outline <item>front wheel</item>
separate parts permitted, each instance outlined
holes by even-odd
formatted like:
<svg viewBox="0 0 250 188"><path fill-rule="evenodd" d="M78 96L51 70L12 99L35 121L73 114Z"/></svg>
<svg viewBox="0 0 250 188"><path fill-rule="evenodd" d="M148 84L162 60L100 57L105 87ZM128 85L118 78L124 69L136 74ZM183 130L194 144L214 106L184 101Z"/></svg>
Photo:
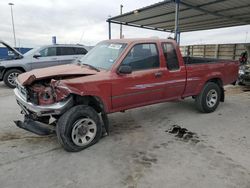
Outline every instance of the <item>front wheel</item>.
<svg viewBox="0 0 250 188"><path fill-rule="evenodd" d="M8 70L5 74L3 78L3 80L6 86L7 86L11 88L15 88L16 86L16 79L18 76L18 75L22 73L22 71L18 69L12 69Z"/></svg>
<svg viewBox="0 0 250 188"><path fill-rule="evenodd" d="M60 117L58 121L56 131L58 139L60 143L66 151L73 152L81 151L82 150L98 142L101 137L102 133L102 127L100 119L97 113L92 107L84 105L80 105L72 108Z"/></svg>
<svg viewBox="0 0 250 188"><path fill-rule="evenodd" d="M199 111L203 112L204 113L209 113L215 111L219 104L221 96L221 90L217 83L209 82L207 83L206 83L200 94L196 97L195 102L196 100L196 105Z"/></svg>

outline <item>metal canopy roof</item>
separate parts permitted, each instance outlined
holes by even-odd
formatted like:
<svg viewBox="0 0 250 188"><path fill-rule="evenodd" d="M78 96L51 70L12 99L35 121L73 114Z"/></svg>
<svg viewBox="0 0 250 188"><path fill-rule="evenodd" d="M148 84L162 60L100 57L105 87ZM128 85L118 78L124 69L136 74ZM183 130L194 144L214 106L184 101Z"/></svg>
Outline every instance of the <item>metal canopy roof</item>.
<svg viewBox="0 0 250 188"><path fill-rule="evenodd" d="M175 27L176 23L176 3L179 3L179 15L177 18L179 20L178 27L178 32L184 32L202 30L220 28L233 26L237 26L250 24L250 0L167 0L139 9L117 16L109 18L106 22L127 25L131 26L162 31L174 32L176 29Z"/></svg>

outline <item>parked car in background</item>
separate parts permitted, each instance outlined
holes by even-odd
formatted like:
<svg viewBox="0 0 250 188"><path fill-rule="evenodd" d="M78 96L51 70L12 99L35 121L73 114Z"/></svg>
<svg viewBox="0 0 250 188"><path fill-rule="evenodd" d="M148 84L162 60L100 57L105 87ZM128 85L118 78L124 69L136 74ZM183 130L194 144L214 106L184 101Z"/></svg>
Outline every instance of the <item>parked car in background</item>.
<svg viewBox="0 0 250 188"><path fill-rule="evenodd" d="M250 63L246 63L246 64L240 66L239 73L238 84L241 85L250 85Z"/></svg>
<svg viewBox="0 0 250 188"><path fill-rule="evenodd" d="M67 64L71 63L78 58L81 57L87 53L87 51L83 45L59 44L42 46L31 50L24 54L22 54L18 51L2 41L0 42L4 45L11 51L13 55L11 59L0 61L0 81L4 81L4 82L8 87L13 88L15 87L15 80L18 75L24 72L29 71L33 69L49 67L59 65Z"/></svg>
<svg viewBox="0 0 250 188"><path fill-rule="evenodd" d="M106 114L123 111L133 108L169 101L174 101L183 99L187 97L194 97L198 111L209 113L215 111L220 102L224 102L224 85L230 84L236 81L238 76L239 62L230 60L224 60L204 58L182 57L178 46L174 40L156 39L122 39L104 41L95 46L88 54L79 60L78 64L63 65L51 68L38 69L19 75L17 79L17 87L14 91L16 96L17 102L20 106L24 115L25 113L24 121L16 121L16 126L40 135L50 134L56 132L59 141L66 151L79 151L94 144L101 138L104 129L108 134L108 118Z"/></svg>
<svg viewBox="0 0 250 188"><path fill-rule="evenodd" d="M240 64L239 73L238 84L241 85L250 85L250 63L248 59L248 55L247 51L246 51L242 53L240 59L239 58Z"/></svg>

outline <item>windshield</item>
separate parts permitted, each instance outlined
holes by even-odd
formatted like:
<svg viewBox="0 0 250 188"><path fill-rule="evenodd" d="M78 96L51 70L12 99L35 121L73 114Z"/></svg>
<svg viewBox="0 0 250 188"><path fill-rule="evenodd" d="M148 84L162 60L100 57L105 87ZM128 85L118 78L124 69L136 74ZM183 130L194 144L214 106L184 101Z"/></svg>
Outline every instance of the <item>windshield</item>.
<svg viewBox="0 0 250 188"><path fill-rule="evenodd" d="M126 45L125 43L117 43L107 42L103 42L98 44L95 47L87 53L84 57L80 59L80 62L83 64L87 64L93 66L97 68L106 69L104 70L109 70L116 60L120 55L124 49Z"/></svg>
<svg viewBox="0 0 250 188"><path fill-rule="evenodd" d="M34 48L25 53L23 56L28 56L32 55L42 47L36 47L38 48Z"/></svg>

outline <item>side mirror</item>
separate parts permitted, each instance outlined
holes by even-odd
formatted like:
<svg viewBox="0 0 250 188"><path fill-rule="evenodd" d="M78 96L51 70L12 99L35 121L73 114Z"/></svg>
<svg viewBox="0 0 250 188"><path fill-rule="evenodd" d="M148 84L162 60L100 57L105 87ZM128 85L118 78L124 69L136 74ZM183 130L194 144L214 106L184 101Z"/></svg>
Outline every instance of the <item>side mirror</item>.
<svg viewBox="0 0 250 188"><path fill-rule="evenodd" d="M38 52L33 55L34 58L38 58L41 57L41 54Z"/></svg>
<svg viewBox="0 0 250 188"><path fill-rule="evenodd" d="M121 74L131 74L132 72L132 67L127 65L123 65L119 67L118 72Z"/></svg>

